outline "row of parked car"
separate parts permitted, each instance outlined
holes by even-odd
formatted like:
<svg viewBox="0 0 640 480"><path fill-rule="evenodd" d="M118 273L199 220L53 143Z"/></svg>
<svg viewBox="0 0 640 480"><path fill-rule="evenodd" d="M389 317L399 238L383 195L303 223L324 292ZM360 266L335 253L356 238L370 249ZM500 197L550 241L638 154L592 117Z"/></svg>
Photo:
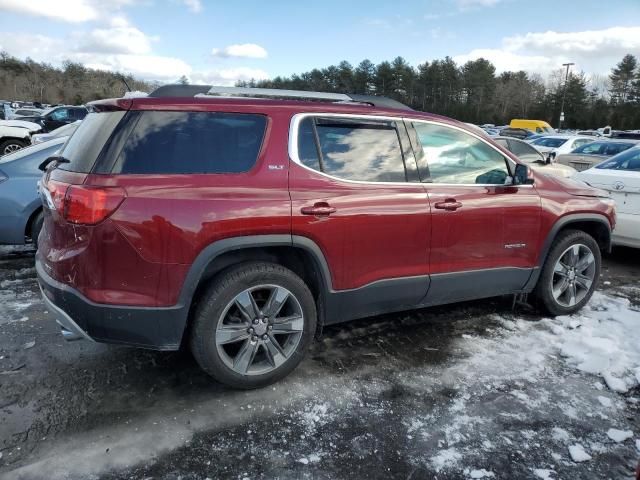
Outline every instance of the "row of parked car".
<svg viewBox="0 0 640 480"><path fill-rule="evenodd" d="M36 136L40 134L46 134L63 126L80 121L86 117L88 111L85 106L75 106L61 105L42 110L32 108L26 109L10 110L7 103L0 105L4 118L0 120L0 156L11 153L32 144L37 143L45 138ZM18 116L18 112L23 113Z"/></svg>

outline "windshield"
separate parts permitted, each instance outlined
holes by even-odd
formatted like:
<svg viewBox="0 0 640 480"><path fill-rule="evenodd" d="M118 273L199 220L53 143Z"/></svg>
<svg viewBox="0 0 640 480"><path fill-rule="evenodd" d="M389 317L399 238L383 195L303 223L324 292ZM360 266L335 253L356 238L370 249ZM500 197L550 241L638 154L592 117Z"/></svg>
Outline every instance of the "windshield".
<svg viewBox="0 0 640 480"><path fill-rule="evenodd" d="M640 171L640 148L632 148L616 155L609 159L599 164L594 168L598 169L619 170Z"/></svg>
<svg viewBox="0 0 640 480"><path fill-rule="evenodd" d="M569 140L565 138L549 137L542 137L544 138L539 138L530 143L535 145L553 148L557 148L561 146Z"/></svg>

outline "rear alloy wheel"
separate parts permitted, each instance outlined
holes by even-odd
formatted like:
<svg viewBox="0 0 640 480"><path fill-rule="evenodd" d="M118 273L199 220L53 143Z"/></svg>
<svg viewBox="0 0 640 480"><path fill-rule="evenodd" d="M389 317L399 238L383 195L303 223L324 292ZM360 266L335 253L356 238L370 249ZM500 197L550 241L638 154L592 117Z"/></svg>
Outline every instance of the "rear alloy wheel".
<svg viewBox="0 0 640 480"><path fill-rule="evenodd" d="M316 311L314 299L306 284L294 273L280 265L265 263L250 263L233 268L215 278L212 285L196 312L191 338L192 349L194 356L202 368L219 381L236 388L255 388L275 382L292 371L302 359L315 331Z"/></svg>
<svg viewBox="0 0 640 480"><path fill-rule="evenodd" d="M583 231L569 230L560 234L552 246L542 270L538 283L534 291L534 295L540 307L551 315L564 315L574 313L585 305L592 296L599 278L601 262L601 256L598 244L592 237Z"/></svg>
<svg viewBox="0 0 640 480"><path fill-rule="evenodd" d="M15 152L25 147L25 143L23 141L15 139L10 139L0 143L0 156L7 155Z"/></svg>

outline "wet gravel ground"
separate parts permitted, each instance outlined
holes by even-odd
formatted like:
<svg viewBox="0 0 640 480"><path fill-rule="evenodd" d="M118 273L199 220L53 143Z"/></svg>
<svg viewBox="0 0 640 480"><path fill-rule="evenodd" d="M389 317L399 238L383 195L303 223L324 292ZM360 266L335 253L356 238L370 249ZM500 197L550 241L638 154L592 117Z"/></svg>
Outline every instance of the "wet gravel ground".
<svg viewBox="0 0 640 480"><path fill-rule="evenodd" d="M353 479L362 478L460 479L477 478L630 479L639 454L634 441L640 438L640 392L638 388L622 394L610 391L600 377L575 370L535 338L542 328L538 313L522 306L512 313L510 298L501 298L366 319L327 329L295 373L276 385L257 391L237 392L216 384L200 371L188 353L161 353L83 342L66 343L39 298L31 248L0 248L0 478L190 479L299 478ZM600 289L608 296L629 298L632 309L640 309L640 252L619 248L605 259ZM574 444L583 445L593 458L580 464L571 460L567 447ZM634 432L633 438L616 444L605 433L611 427Z"/></svg>

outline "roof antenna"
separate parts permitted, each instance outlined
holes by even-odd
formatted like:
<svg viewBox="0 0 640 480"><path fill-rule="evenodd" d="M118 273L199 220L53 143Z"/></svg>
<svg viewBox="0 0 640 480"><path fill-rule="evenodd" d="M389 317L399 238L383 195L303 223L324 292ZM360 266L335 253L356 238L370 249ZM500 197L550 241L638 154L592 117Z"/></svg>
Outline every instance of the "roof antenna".
<svg viewBox="0 0 640 480"><path fill-rule="evenodd" d="M132 91L123 74L119 74L119 76L120 80L124 83L127 88L127 89L130 93Z"/></svg>

